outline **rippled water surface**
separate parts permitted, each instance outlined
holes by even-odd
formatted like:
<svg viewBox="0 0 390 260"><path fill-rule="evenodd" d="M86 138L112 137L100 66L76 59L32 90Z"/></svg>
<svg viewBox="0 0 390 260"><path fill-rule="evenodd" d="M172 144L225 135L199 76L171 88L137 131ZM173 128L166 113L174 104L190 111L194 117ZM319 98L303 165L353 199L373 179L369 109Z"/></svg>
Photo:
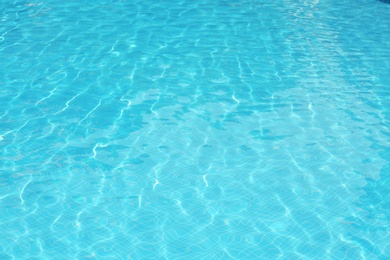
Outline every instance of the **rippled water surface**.
<svg viewBox="0 0 390 260"><path fill-rule="evenodd" d="M390 5L378 0L279 0L200 0L44 1L0 0L0 259L329 259L390 259Z"/></svg>

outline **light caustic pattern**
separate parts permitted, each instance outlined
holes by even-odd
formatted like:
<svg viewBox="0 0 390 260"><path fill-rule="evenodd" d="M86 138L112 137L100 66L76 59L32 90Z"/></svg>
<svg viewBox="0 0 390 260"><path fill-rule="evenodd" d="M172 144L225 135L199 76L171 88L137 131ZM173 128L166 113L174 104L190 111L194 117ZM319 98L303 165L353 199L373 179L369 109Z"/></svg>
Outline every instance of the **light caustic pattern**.
<svg viewBox="0 0 390 260"><path fill-rule="evenodd" d="M147 1L3 1L0 6L0 149L0 259L347 259L385 259L390 257L389 217L390 193L389 143L390 27L388 21L390 6L376 0L345 1L236 1Z"/></svg>

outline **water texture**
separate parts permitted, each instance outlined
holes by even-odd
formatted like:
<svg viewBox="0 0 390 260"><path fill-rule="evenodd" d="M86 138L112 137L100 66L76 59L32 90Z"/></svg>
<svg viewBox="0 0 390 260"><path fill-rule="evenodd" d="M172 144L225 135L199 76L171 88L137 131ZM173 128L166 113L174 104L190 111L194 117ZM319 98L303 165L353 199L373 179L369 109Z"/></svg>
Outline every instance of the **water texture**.
<svg viewBox="0 0 390 260"><path fill-rule="evenodd" d="M374 0L317 0L253 1L238 0L160 1L156 0L112 1L105 0L87 1L16 1L0 0L0 259L329 259L390 259L390 22L390 5Z"/></svg>

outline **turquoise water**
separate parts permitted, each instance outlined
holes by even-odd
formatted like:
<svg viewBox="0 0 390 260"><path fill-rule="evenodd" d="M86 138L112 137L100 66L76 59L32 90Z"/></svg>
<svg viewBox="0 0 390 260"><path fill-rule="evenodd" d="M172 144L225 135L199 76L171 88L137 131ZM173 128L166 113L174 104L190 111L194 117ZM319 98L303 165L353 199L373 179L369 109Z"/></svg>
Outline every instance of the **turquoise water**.
<svg viewBox="0 0 390 260"><path fill-rule="evenodd" d="M240 1L236 0L130 1L12 1L0 0L0 259L322 259L390 259L390 5L374 0Z"/></svg>

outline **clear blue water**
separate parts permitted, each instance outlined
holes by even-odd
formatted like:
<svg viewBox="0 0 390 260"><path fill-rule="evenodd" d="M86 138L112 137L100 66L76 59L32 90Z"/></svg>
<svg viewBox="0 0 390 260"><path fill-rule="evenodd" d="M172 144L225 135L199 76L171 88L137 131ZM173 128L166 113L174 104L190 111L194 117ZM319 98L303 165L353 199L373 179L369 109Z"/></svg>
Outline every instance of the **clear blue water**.
<svg viewBox="0 0 390 260"><path fill-rule="evenodd" d="M332 0L270 1L233 0L165 1L152 0L116 1L22 1L0 0L0 259L322 259L390 259L390 5L376 0Z"/></svg>

